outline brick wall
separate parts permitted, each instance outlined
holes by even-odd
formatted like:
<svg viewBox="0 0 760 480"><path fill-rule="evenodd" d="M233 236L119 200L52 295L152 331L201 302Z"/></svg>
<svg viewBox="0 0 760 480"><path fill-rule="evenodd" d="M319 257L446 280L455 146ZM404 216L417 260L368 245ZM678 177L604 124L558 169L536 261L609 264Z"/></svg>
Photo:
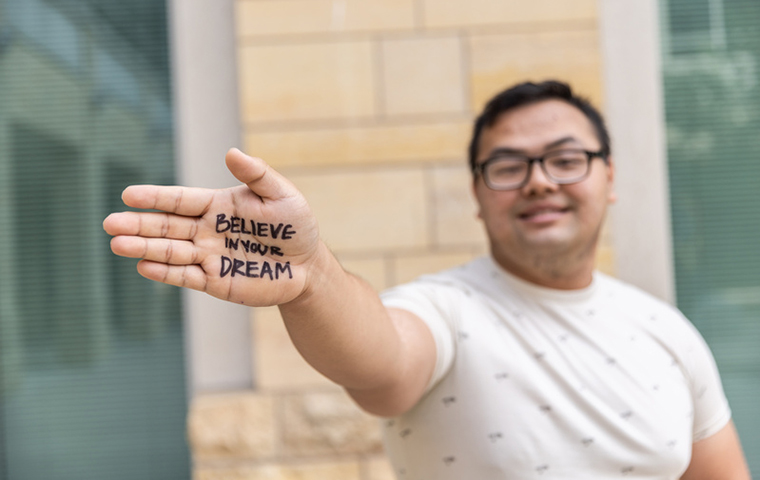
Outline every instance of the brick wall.
<svg viewBox="0 0 760 480"><path fill-rule="evenodd" d="M379 290L425 273L460 264L486 251L485 238L475 217L466 164L466 149L473 116L490 96L510 84L527 79L564 78L600 107L602 94L595 0L535 0L531 3L517 0L237 0L239 93L245 151L261 157L291 179L307 197L319 220L323 238L347 269L363 277ZM194 399L188 424L197 480L240 479L273 479L388 480L395 478L383 454L377 421L359 411L341 391L305 364L290 343L276 308L263 308L253 314L255 391L203 394ZM612 271L612 254L606 233L597 262L602 270Z"/></svg>

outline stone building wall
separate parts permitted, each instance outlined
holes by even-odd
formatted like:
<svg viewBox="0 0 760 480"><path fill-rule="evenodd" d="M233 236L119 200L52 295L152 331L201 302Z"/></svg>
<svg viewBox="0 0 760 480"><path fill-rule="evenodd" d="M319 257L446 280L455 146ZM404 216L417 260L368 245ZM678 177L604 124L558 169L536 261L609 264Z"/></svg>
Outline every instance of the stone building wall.
<svg viewBox="0 0 760 480"><path fill-rule="evenodd" d="M517 81L554 77L569 80L577 90L602 107L601 71L595 0L334 0L237 0L238 72L244 151L263 158L291 179L307 197L320 222L322 237L347 269L363 277L379 290L433 271L459 264L485 252L485 239L475 215L465 154L473 117L492 94ZM339 480L391 480L395 477L384 456L376 420L358 410L342 391L306 365L291 345L275 307L252 311L255 390L208 394L194 398L188 425L196 480L322 479ZM598 262L602 271L613 269L609 238L605 235Z"/></svg>

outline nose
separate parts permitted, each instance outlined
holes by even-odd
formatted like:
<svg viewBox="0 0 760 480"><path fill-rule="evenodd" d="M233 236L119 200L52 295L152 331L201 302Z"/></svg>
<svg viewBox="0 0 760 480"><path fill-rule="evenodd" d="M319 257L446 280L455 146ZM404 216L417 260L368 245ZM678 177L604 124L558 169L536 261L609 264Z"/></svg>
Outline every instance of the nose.
<svg viewBox="0 0 760 480"><path fill-rule="evenodd" d="M544 195L550 193L556 192L559 186L548 178L540 162L535 161L531 163L527 181L521 189L523 195L529 196Z"/></svg>

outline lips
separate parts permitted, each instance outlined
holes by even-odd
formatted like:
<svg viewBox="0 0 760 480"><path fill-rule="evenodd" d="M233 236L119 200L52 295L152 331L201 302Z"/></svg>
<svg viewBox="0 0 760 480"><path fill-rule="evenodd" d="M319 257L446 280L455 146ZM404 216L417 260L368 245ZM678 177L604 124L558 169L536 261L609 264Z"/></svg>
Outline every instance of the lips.
<svg viewBox="0 0 760 480"><path fill-rule="evenodd" d="M529 207L523 210L518 214L518 218L523 221L530 223L549 223L557 220L563 217L570 209L564 206L551 204L538 204Z"/></svg>

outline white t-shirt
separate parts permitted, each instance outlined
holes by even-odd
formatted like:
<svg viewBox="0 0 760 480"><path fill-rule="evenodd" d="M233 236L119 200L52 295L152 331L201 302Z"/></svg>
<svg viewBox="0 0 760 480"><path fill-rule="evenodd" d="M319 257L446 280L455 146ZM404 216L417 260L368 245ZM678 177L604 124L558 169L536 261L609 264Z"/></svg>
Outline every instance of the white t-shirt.
<svg viewBox="0 0 760 480"><path fill-rule="evenodd" d="M436 367L427 392L417 405L403 416L385 421L386 448L400 480L543 479L679 478L689 464L692 442L714 434L729 422L731 414L712 355L699 333L676 309L631 286L597 272L590 287L572 292L543 288L509 275L489 257L389 290L382 295L384 305L413 312L429 325L437 347Z"/></svg>

